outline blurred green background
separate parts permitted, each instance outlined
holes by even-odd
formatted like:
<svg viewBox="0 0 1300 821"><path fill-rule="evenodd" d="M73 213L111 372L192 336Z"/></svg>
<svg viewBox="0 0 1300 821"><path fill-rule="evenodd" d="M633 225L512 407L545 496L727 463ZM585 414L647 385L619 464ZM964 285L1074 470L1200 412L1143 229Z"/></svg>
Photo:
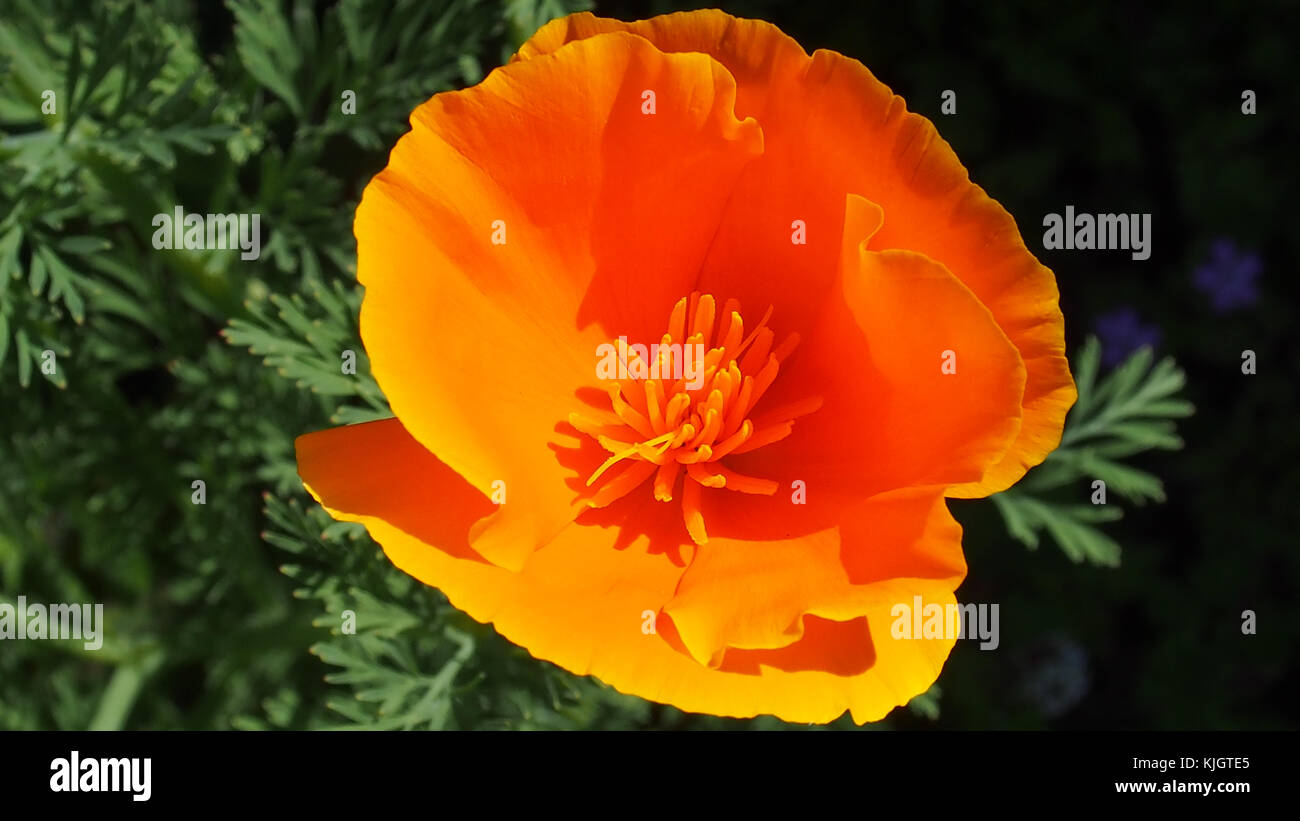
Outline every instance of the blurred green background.
<svg viewBox="0 0 1300 821"><path fill-rule="evenodd" d="M74 642L0 642L0 729L357 727L712 728L784 726L771 718L737 723L641 702L533 659L393 568L359 527L331 522L306 496L297 480L291 441L300 432L387 415L358 338L351 215L365 182L382 167L412 108L435 92L478 82L543 21L583 6L569 0L392 2L103 2L0 0L0 600L104 602L108 624L104 649L90 654ZM1276 2L1170 16L1126 4L754 2L723 3L733 14L769 19L805 45L855 56L938 127L978 182L1015 215L1030 248L1057 273L1072 353L1095 331L1106 367L1144 342L1179 361L1196 414L1177 423L1184 449L1154 448L1127 461L1165 484L1139 487L1081 551L1016 542L992 502L956 502L971 570L959 599L1001 603L1001 648L991 653L961 641L935 689L876 728L1296 728L1299 555L1294 288L1283 283L1299 251L1293 213L1297 4ZM1133 262L1126 253L1043 251L1041 218L1070 204L1082 211L1152 213L1152 258ZM261 213L264 227L262 256L152 249L152 216L182 203L188 211ZM595 11L629 20L689 6L609 1ZM358 377L338 373L342 349L358 352ZM357 611L358 635L337 635L342 610ZM1256 611L1258 635L1242 635L1241 612ZM358 115L341 113L341 90L355 91ZM1241 374L1242 350L1256 352L1258 373ZM1242 114L1242 90L1256 92L1257 114ZM192 480L206 482L206 505L192 504ZM943 91L956 91L956 114L940 111ZM1056 489L1086 501L1086 481ZM41 372L45 350L56 352L57 372ZM42 113L44 91L55 91L56 111Z"/></svg>

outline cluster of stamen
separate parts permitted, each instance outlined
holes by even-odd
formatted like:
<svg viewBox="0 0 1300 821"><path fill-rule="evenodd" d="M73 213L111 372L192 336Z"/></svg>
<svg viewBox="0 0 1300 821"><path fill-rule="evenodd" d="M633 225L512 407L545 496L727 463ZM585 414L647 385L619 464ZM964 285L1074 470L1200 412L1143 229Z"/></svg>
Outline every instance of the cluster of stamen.
<svg viewBox="0 0 1300 821"><path fill-rule="evenodd" d="M586 486L593 489L585 501L591 507L606 507L653 477L654 498L671 503L679 485L685 528L698 545L708 540L700 505L702 487L723 488L748 494L773 495L778 487L775 481L735 473L720 462L725 456L742 454L785 438L792 431L794 418L815 411L822 402L817 396L751 417L753 409L775 381L780 365L799 344L798 334L791 334L773 349L774 335L767 323L772 313L770 306L758 326L746 336L737 301L728 299L719 315L712 295L693 293L677 302L670 317L668 330L655 350L657 362L643 362L638 351L621 344L618 351L623 378L609 380L610 412L572 413L568 420L578 430L594 438L611 456L588 477ZM695 362L689 375L670 360L688 348L706 351L702 362Z"/></svg>

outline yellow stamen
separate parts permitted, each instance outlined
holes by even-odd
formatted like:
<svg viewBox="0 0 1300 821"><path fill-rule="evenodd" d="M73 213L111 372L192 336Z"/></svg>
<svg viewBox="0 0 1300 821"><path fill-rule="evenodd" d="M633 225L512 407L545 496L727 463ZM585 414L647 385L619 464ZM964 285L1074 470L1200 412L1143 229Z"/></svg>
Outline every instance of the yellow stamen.
<svg viewBox="0 0 1300 821"><path fill-rule="evenodd" d="M593 508L609 505L653 477L653 497L660 501L673 501L678 478L682 477L681 501L684 525L692 542L702 545L708 541L702 510L703 487L763 495L775 494L778 482L736 473L720 462L724 457L746 453L789 436L796 418L815 412L822 404L822 397L812 396L754 414L755 407L774 384L782 364L799 345L799 335L791 333L774 348L775 335L767 325L774 311L770 305L760 322L747 334L738 301L728 298L719 312L714 296L695 292L675 302L659 349L648 348L652 362L624 347L619 350L630 375L609 385L610 410L569 415L570 425L593 438L611 454L587 479L588 488L605 479L585 502ZM610 479L605 474L624 460L630 463ZM685 370L685 351L690 347L692 370ZM669 355L675 344L684 356Z"/></svg>

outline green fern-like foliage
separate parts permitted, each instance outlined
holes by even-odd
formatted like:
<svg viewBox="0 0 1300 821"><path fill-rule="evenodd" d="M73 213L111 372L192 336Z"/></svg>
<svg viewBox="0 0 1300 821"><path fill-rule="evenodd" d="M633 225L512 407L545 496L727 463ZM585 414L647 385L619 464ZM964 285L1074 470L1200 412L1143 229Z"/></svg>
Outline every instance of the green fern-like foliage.
<svg viewBox="0 0 1300 821"><path fill-rule="evenodd" d="M1159 477L1119 461L1149 450L1181 449L1183 443L1176 433L1176 420L1194 412L1191 403L1178 397L1186 378L1170 357L1154 364L1151 349L1143 347L1099 381L1100 345L1095 336L1087 341L1074 366L1079 398L1069 414L1060 447L1013 489L993 496L1010 534L1031 548L1038 547L1041 532L1046 531L1071 560L1113 567L1120 563L1121 546L1096 525L1121 519L1123 509L1108 503L1107 491L1135 504L1164 501L1164 490Z"/></svg>
<svg viewBox="0 0 1300 821"><path fill-rule="evenodd" d="M364 183L380 168L414 107L435 92L474 82L517 48L519 27L580 8L581 3L396 0L380 15L363 2L234 0L221 6L169 0L154 3L11 0L0 14L0 400L0 601L102 602L107 623L105 646L92 654L75 642L6 642L0 657L0 729L305 727L356 726L579 726L620 697L599 685L580 700L558 674L477 626L460 624L435 593L399 576L355 530L309 521L291 443L298 432L388 415L357 338L351 216ZM267 235L258 261L225 252L153 249L151 218L178 205L188 212L259 213ZM329 628L342 608L359 613L357 634L332 639ZM357 374L345 376L338 366L344 349L357 353ZM411 614L400 622L382 622L383 607L400 607ZM194 481L206 483L206 504L194 504ZM343 113L343 92L355 94L356 115Z"/></svg>

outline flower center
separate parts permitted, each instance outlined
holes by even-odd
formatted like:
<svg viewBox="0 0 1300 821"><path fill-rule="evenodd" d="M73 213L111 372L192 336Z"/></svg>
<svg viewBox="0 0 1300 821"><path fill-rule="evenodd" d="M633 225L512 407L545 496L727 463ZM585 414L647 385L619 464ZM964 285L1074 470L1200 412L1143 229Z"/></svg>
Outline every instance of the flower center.
<svg viewBox="0 0 1300 821"><path fill-rule="evenodd" d="M767 326L772 308L747 336L737 301L727 300L719 317L713 295L694 293L678 301L671 312L667 332L658 345L627 345L624 339L608 347L615 367L605 368L611 405L609 414L570 414L569 423L595 440L612 455L589 476L585 484L594 491L585 500L589 507L605 507L652 478L655 499L671 503L679 486L685 527L695 544L706 543L707 535L700 503L702 487L721 488L750 494L773 495L778 487L776 481L738 474L721 463L725 456L743 454L789 436L794 418L814 411L822 404L819 396L753 415L754 408L773 384L781 364L799 344L798 333L792 333L773 349L774 334Z"/></svg>

